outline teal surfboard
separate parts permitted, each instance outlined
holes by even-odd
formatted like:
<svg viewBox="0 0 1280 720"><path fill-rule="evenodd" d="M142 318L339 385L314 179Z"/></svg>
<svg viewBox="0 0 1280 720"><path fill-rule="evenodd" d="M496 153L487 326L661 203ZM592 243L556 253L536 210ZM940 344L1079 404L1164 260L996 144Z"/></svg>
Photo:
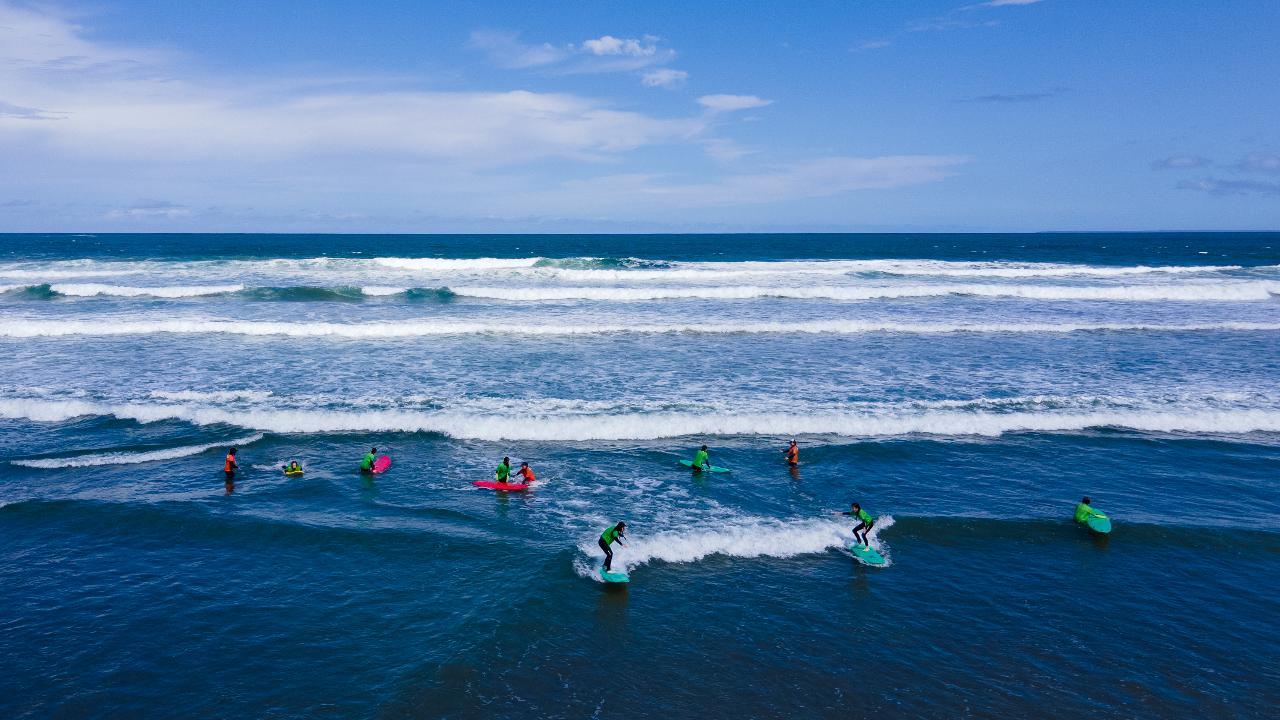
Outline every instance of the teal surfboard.
<svg viewBox="0 0 1280 720"><path fill-rule="evenodd" d="M1091 531L1101 534L1109 534L1111 530L1111 523L1109 519L1104 517L1091 517L1085 522Z"/></svg>
<svg viewBox="0 0 1280 720"><path fill-rule="evenodd" d="M730 469L712 465L709 469L710 472L715 473L725 473L730 472ZM682 460L678 462L684 466L692 469L693 465L692 461L688 460Z"/></svg>
<svg viewBox="0 0 1280 720"><path fill-rule="evenodd" d="M629 577L628 573L621 571L607 571L602 567L599 572L602 579L607 583L629 583Z"/></svg>
<svg viewBox="0 0 1280 720"><path fill-rule="evenodd" d="M886 560L880 553L873 548L864 546L860 544L855 544L849 547L850 552L858 559L866 564L878 566L886 564Z"/></svg>

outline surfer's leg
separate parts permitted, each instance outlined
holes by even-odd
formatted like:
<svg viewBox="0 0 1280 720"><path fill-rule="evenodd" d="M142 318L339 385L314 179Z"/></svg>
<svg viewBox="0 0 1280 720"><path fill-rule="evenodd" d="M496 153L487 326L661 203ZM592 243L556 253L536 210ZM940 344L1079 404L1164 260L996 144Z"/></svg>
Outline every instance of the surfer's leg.
<svg viewBox="0 0 1280 720"><path fill-rule="evenodd" d="M598 544L605 553L604 568L606 572L610 571L612 558L613 554L608 544L602 538L598 540Z"/></svg>

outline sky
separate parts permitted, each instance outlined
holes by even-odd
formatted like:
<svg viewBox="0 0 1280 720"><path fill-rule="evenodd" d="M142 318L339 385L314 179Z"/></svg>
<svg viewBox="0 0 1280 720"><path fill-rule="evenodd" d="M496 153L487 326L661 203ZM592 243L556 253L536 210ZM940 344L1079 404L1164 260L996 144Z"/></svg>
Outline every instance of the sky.
<svg viewBox="0 0 1280 720"><path fill-rule="evenodd" d="M1275 0L1128 2L1081 0L717 2L489 2L216 0L0 0L0 232L606 232L1280 230L1280 3Z"/></svg>

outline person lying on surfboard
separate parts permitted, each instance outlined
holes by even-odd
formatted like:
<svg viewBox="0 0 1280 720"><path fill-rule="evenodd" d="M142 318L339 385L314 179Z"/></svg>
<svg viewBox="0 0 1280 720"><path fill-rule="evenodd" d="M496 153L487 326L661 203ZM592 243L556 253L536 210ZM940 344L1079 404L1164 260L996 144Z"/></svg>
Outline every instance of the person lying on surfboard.
<svg viewBox="0 0 1280 720"><path fill-rule="evenodd" d="M798 466L798 446L796 440L792 439L788 448L783 450L787 461L790 466Z"/></svg>
<svg viewBox="0 0 1280 720"><path fill-rule="evenodd" d="M521 483L530 484L536 480L536 476L530 467L528 462L522 462L519 471L516 473L517 477L522 478Z"/></svg>
<svg viewBox="0 0 1280 720"><path fill-rule="evenodd" d="M704 444L700 448L695 455L691 465L693 472L700 473L705 469L710 470L708 446Z"/></svg>
<svg viewBox="0 0 1280 720"><path fill-rule="evenodd" d="M1083 524L1087 522L1090 517L1096 517L1104 520L1107 516L1097 511L1091 507L1091 499L1086 495L1076 507L1074 516L1075 522Z"/></svg>
<svg viewBox="0 0 1280 720"><path fill-rule="evenodd" d="M856 501L851 504L851 511L838 513L842 515L855 517L860 520L859 524L854 528L853 532L856 540L860 542L864 547L869 547L867 534L874 524L874 519L865 511L861 507Z"/></svg>
<svg viewBox="0 0 1280 720"><path fill-rule="evenodd" d="M287 466L283 466L284 472L289 473L295 473L302 472L302 469L297 460L295 460L290 462Z"/></svg>
<svg viewBox="0 0 1280 720"><path fill-rule="evenodd" d="M360 465L360 470L362 473L371 474L373 473L373 468L376 458L377 448L373 447L363 458Z"/></svg>
<svg viewBox="0 0 1280 720"><path fill-rule="evenodd" d="M502 483L510 482L510 461L509 457L504 457L495 472L495 478L497 482Z"/></svg>
<svg viewBox="0 0 1280 720"><path fill-rule="evenodd" d="M624 540L624 534L626 526L626 522L618 522L615 526L608 528L603 532L598 541L599 546L605 552L604 569L605 572L611 572L611 562L613 558L613 552L609 546L615 541L626 547Z"/></svg>

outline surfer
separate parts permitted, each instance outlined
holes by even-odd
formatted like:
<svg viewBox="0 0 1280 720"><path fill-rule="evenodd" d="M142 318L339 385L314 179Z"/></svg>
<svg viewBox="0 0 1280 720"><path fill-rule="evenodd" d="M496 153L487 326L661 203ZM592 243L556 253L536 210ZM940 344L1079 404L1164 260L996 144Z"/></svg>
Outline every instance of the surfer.
<svg viewBox="0 0 1280 720"><path fill-rule="evenodd" d="M495 473L495 478L498 483L506 483L510 482L510 458L504 456Z"/></svg>
<svg viewBox="0 0 1280 720"><path fill-rule="evenodd" d="M867 535L874 523L874 519L865 511L861 507L859 503L853 502L851 505L851 511L839 513L842 515L856 517L860 522L853 530L855 540L859 541L864 547L869 547Z"/></svg>
<svg viewBox="0 0 1280 720"><path fill-rule="evenodd" d="M609 546L616 541L625 547L624 534L626 526L626 522L619 522L614 526L606 529L600 537L598 542L599 546L605 553L604 568L604 572L610 572L613 553Z"/></svg>
<svg viewBox="0 0 1280 720"><path fill-rule="evenodd" d="M705 469L710 470L708 447L704 443L697 452L691 464L691 467L694 473L700 473Z"/></svg>
<svg viewBox="0 0 1280 720"><path fill-rule="evenodd" d="M519 470L516 475L521 478L523 483L530 484L536 480L536 476L530 467L528 462L522 462Z"/></svg>
<svg viewBox="0 0 1280 720"><path fill-rule="evenodd" d="M1085 495L1080 503L1077 504L1074 516L1075 522L1083 524L1087 522L1091 517L1096 517L1102 519L1106 519L1105 515L1097 511L1091 507L1091 498Z"/></svg>
<svg viewBox="0 0 1280 720"><path fill-rule="evenodd" d="M282 466L285 473L301 473L302 469L297 460L293 460L286 466Z"/></svg>
<svg viewBox="0 0 1280 720"><path fill-rule="evenodd" d="M237 448L232 446L229 450L225 460L224 466L225 480L228 485L233 485L235 472L240 468L236 460Z"/></svg>
<svg viewBox="0 0 1280 720"><path fill-rule="evenodd" d="M372 447L370 451L363 458L360 465L360 472L366 474L373 474L373 467L376 459L375 455L377 452L377 447Z"/></svg>
<svg viewBox="0 0 1280 720"><path fill-rule="evenodd" d="M792 439L788 448L783 450L788 464L793 467L798 466L798 457L799 455L797 441Z"/></svg>

